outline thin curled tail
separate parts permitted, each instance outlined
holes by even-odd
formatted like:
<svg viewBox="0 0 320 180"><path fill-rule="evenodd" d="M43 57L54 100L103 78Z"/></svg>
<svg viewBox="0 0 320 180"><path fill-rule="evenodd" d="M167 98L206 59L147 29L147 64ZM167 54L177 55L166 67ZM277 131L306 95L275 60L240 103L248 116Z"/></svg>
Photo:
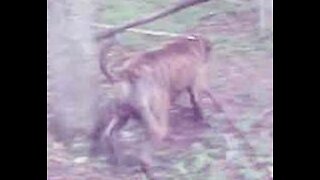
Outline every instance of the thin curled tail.
<svg viewBox="0 0 320 180"><path fill-rule="evenodd" d="M101 71L105 76L106 77L108 82L112 84L115 82L115 78L110 74L107 67L108 67L107 61L109 61L106 58L110 49L114 44L114 40L110 39L112 40L106 40L102 42L101 41L101 45L99 53L99 66Z"/></svg>

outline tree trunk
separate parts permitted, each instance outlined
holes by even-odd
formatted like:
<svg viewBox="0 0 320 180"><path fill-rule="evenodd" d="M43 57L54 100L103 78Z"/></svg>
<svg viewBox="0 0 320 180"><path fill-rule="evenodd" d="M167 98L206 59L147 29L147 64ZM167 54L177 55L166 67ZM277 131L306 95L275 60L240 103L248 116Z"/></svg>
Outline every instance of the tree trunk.
<svg viewBox="0 0 320 180"><path fill-rule="evenodd" d="M48 122L49 128L59 140L69 140L79 129L82 132L88 130L95 119L97 113L95 112L97 104L96 102L98 86L97 77L99 70L98 62L96 56L96 45L93 39L93 32L88 24L93 21L93 17L94 9L92 0L81 0L77 1L71 0L58 0L48 2L47 17L47 60L50 77L48 77L48 90L52 95L52 99L48 99L51 109L47 110L52 114L52 118Z"/></svg>

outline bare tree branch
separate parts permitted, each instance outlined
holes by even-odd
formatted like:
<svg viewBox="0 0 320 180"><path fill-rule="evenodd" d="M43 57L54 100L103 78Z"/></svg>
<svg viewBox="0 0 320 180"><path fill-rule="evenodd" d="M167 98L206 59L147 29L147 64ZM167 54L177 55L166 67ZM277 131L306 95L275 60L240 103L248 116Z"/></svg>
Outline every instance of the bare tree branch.
<svg viewBox="0 0 320 180"><path fill-rule="evenodd" d="M112 29L97 36L97 40L99 40L107 38L112 36L118 33L125 31L126 29L141 25L151 22L158 19L179 11L186 8L191 6L209 1L210 0L185 0L180 3L179 3L172 7L170 7L164 10L146 17L124 24Z"/></svg>

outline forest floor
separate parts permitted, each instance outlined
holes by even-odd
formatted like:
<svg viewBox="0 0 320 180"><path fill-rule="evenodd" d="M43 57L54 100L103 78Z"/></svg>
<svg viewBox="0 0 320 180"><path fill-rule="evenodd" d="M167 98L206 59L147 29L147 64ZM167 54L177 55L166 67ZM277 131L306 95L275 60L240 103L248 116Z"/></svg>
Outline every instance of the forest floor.
<svg viewBox="0 0 320 180"><path fill-rule="evenodd" d="M199 23L195 31L200 32L211 39L214 44L212 62L212 72L211 87L216 99L226 111L220 114L208 114L207 118L212 128L203 127L192 121L192 115L187 107L176 107L171 114L171 126L176 128L171 132L172 141L170 146L163 151L155 152L159 165L150 170L155 179L166 180L257 180L272 179L273 163L272 155L273 147L272 143L273 135L273 110L272 93L273 89L272 74L272 32L259 34L256 27L257 21L257 12L249 10L217 15L208 20ZM47 180L138 180L146 179L144 174L120 167L116 168L105 163L103 158L91 158L87 156L88 143L81 140L75 142L68 148L53 140L49 133L47 147L48 154ZM129 147L134 147L142 133L137 124L131 123L121 132L123 144Z"/></svg>

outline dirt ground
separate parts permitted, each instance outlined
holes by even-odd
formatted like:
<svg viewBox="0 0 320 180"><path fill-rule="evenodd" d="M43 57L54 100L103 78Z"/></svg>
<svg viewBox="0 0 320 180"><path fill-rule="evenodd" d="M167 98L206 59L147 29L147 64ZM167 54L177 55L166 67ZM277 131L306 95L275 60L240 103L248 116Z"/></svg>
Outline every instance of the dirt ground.
<svg viewBox="0 0 320 180"><path fill-rule="evenodd" d="M216 98L226 112L218 114L207 113L207 118L212 127L210 128L202 126L192 121L192 114L189 108L180 106L173 108L171 115L171 126L175 127L171 133L171 140L167 149L155 153L159 163L150 170L155 179L164 180L183 180L187 179L194 180L257 180L272 179L272 170L273 166L272 153L273 148L272 144L273 132L272 125L273 121L272 90L272 33L259 34L256 30L256 14L250 11L237 14L225 15L214 17L216 20L209 23L203 22L198 30L209 36L214 44L214 48L212 60L212 71L211 88ZM89 158L86 153L89 144L80 140L74 143L70 149L52 140L51 134L48 134L48 155L47 180L141 180L147 178L144 174L121 167L113 167L105 163L104 158ZM124 146L132 149L140 143L138 139L143 136L142 129L134 122L126 127L121 134Z"/></svg>

